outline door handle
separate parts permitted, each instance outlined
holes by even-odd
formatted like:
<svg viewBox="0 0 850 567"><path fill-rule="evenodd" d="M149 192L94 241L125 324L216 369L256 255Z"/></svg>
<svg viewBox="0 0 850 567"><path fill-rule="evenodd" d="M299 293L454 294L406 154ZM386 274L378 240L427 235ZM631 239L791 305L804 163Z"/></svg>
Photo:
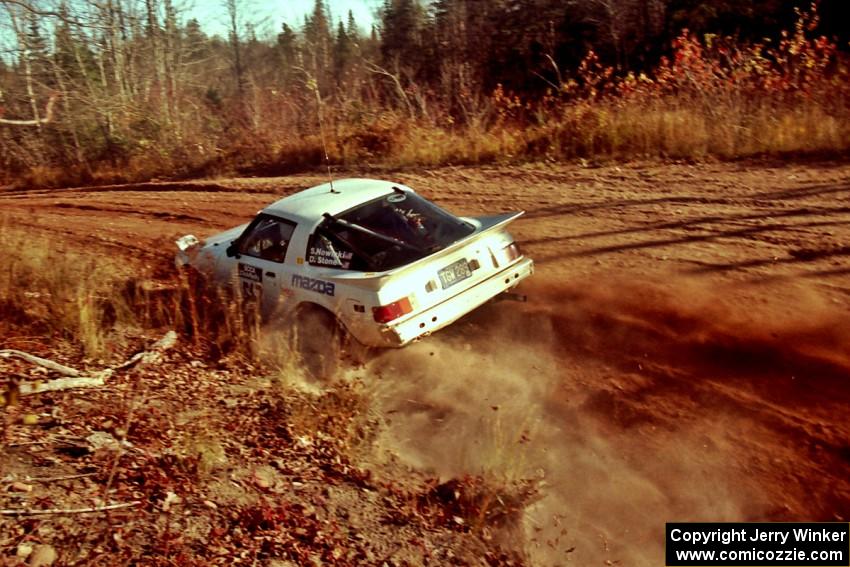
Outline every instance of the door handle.
<svg viewBox="0 0 850 567"><path fill-rule="evenodd" d="M274 272L266 271L265 274L266 277L275 278L276 276L276 274Z"/></svg>

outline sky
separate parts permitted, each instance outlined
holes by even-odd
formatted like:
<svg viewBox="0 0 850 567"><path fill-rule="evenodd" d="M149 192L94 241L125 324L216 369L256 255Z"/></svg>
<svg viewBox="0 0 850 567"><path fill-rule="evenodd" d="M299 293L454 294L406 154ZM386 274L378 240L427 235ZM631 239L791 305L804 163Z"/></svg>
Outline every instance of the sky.
<svg viewBox="0 0 850 567"><path fill-rule="evenodd" d="M253 23L257 26L257 34L261 37L267 34L276 35L284 22L298 30L303 26L305 16L313 11L315 0L240 0L243 7L242 21ZM353 14L356 22L362 33L368 33L375 18L375 12L382 4L384 0L325 0L335 24L341 19L347 21L349 9ZM224 0L208 2L198 0L194 6L184 8L183 15L184 21L196 17L207 34L227 36L227 13Z"/></svg>
<svg viewBox="0 0 850 567"><path fill-rule="evenodd" d="M242 11L240 17L243 33L246 22L254 24L256 33L259 38L276 38L284 22L298 30L302 29L305 15L312 12L316 0L236 0ZM191 18L197 18L203 30L209 35L217 35L226 38L228 34L228 18L224 0L176 0L174 3L183 24ZM376 12L385 0L324 0L333 20L333 30L340 19L347 23L348 11L351 10L361 33L368 34L375 19ZM17 45L14 36L9 29L2 10L0 10L0 57L9 60L17 53Z"/></svg>

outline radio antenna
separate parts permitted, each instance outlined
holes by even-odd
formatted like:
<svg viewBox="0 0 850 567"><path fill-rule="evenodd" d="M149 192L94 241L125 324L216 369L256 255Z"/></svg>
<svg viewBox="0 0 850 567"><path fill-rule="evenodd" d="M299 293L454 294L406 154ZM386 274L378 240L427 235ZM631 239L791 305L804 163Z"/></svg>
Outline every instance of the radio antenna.
<svg viewBox="0 0 850 567"><path fill-rule="evenodd" d="M333 183L333 179L324 129L322 108L323 108L322 102L317 82L314 78L310 77L308 83L312 88L316 96L317 104L317 111L320 135L322 141L325 164L326 165L330 188L330 193L336 194L341 193L335 189Z"/></svg>

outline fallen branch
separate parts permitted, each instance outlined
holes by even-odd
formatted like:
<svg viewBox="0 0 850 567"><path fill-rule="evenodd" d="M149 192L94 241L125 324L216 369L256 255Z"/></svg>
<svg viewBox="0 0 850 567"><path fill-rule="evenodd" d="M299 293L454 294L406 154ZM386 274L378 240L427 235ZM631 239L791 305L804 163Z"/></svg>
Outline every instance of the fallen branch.
<svg viewBox="0 0 850 567"><path fill-rule="evenodd" d="M38 440L6 444L5 447L19 447L39 445L60 444L74 446L78 445L80 441L84 441L83 437L67 436L63 438L59 436L56 436L46 440Z"/></svg>
<svg viewBox="0 0 850 567"><path fill-rule="evenodd" d="M25 482L36 482L45 483L62 481L71 480L90 477L97 475L99 473L82 473L80 474L75 474L59 476L49 477L25 477Z"/></svg>
<svg viewBox="0 0 850 567"><path fill-rule="evenodd" d="M161 353L166 350L173 348L177 340L177 334L173 331L169 331L152 346L151 350L138 353L125 362L120 365L113 367L112 370L124 370L140 363L143 365L160 362L161 357Z"/></svg>
<svg viewBox="0 0 850 567"><path fill-rule="evenodd" d="M10 443L3 445L8 448L14 448L27 446L42 445L46 445L51 443L51 441L26 441L28 442Z"/></svg>
<svg viewBox="0 0 850 567"><path fill-rule="evenodd" d="M39 357L22 351L11 349L0 350L0 358L19 358L31 363L70 377L78 377L82 374L78 370L55 362L51 360Z"/></svg>
<svg viewBox="0 0 850 567"><path fill-rule="evenodd" d="M105 383L104 376L98 377L89 377L67 378L58 379L45 382L23 383L19 385L19 389L20 395L28 395L54 391L58 391L75 388L91 388L104 386Z"/></svg>
<svg viewBox="0 0 850 567"><path fill-rule="evenodd" d="M177 339L177 334L173 331L168 331L166 335L154 344L151 351L140 353L131 358L123 367L127 367L138 363L142 365L160 361L162 351L172 348L176 343ZM142 389L141 396L138 392L134 393L133 399L129 409L123 431L125 440L126 440L126 432L130 431L131 425L135 416L135 412L141 400L145 398L148 385L148 381L142 381L141 385ZM117 473L120 460L123 455L125 443L121 442L115 455L104 489L104 500L108 497L114 480ZM139 385L139 381L136 381L136 385Z"/></svg>
<svg viewBox="0 0 850 567"><path fill-rule="evenodd" d="M24 509L0 509L0 515L9 516L53 515L91 513L128 508L140 505L142 501L132 501L132 502L108 505L88 508L70 509L46 509L42 510Z"/></svg>
<svg viewBox="0 0 850 567"><path fill-rule="evenodd" d="M173 348L177 341L177 334L173 331L169 331L148 350L138 353L120 365L104 370L88 377L84 376L76 369L21 351L9 349L0 350L0 358L19 358L31 363L64 375L69 377L45 382L41 381L20 383L17 386L19 395L27 395L78 388L94 388L104 386L106 381L114 371L127 369L131 367L157 363L161 361L161 355L163 351Z"/></svg>

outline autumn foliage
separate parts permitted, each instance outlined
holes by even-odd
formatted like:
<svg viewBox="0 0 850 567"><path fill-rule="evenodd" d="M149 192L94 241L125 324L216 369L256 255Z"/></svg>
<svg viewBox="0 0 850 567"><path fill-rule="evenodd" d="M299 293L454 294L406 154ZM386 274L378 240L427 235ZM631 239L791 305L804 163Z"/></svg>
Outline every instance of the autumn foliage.
<svg viewBox="0 0 850 567"><path fill-rule="evenodd" d="M814 4L808 12L799 11L794 31L782 32L778 42L767 41L750 44L737 43L733 38L710 35L698 37L685 29L673 43L671 57L663 57L653 72L618 75L612 67L601 64L597 55L590 51L580 65L576 77L564 82L557 91L550 92L539 105L523 104L498 89L493 96L500 124L529 127L526 137L533 152L561 159L611 157L631 158L648 156L690 158L709 156L732 158L764 153L807 152L846 150L850 136L850 68L834 42L817 33L818 17Z"/></svg>
<svg viewBox="0 0 850 567"><path fill-rule="evenodd" d="M203 35L196 22L179 31L168 11L160 34L116 47L131 53L121 68L109 69L102 54L74 43L73 34L57 35L52 71L44 64L40 103L59 94L54 121L30 129L0 125L0 182L24 185L57 185L238 174L275 175L322 166L326 154L333 165L356 168L547 160L662 158L690 159L842 152L850 147L850 69L847 54L834 38L824 36L816 3L796 12L795 25L773 37L757 41L685 29L650 62L643 65L620 65L609 55L590 49L573 68L545 54L546 73L528 70L535 83L495 83L480 70L497 61L461 61L451 50L440 52L445 30L420 26L402 40L389 27L406 25L423 15L401 1L387 4L381 36L362 36L352 19L334 35L319 2L301 36L286 26L274 46L233 33L229 45ZM211 57L226 60L229 49L237 87L224 89L225 74L196 75ZM152 78L142 74L146 61L133 59L135 50L162 59ZM420 61L428 54L426 34L431 33L439 60L430 68ZM39 108L22 95L14 111L23 114ZM451 26L453 16L436 14L433 25ZM20 79L11 86L24 93ZM406 48L417 40L422 49ZM40 71L33 61L33 78Z"/></svg>

